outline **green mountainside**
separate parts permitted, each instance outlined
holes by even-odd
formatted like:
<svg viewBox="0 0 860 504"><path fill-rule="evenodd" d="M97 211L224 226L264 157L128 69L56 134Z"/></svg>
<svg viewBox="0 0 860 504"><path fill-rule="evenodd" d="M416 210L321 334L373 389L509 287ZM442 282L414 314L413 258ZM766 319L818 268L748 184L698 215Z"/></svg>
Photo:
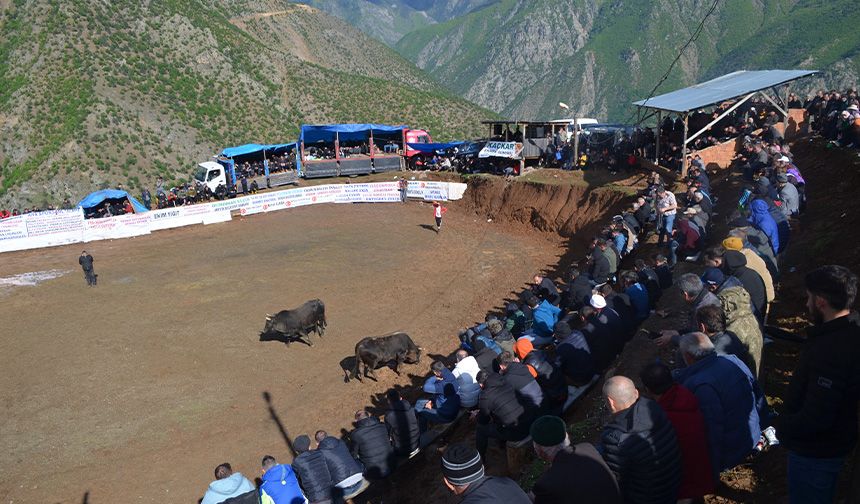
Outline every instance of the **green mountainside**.
<svg viewBox="0 0 860 504"><path fill-rule="evenodd" d="M94 1L90 0L0 0L0 208L55 204L67 197L77 199L93 189L121 184L134 191L152 184L159 174L169 181L187 179L196 163L206 159L222 147L250 142L278 142L295 140L301 123L348 122L403 123L428 129L441 140L478 135L481 120L494 114L450 93L388 47L343 22L309 7L281 1L205 0Z"/></svg>
<svg viewBox="0 0 860 504"><path fill-rule="evenodd" d="M463 97L512 118L544 118L562 115L556 104L563 100L581 114L619 122L631 117L630 101L645 98L662 76L712 4L711 0L572 0L564 3L553 0L500 0L484 9L409 33L396 44L396 50ZM658 94L737 70L813 68L827 71L818 78L803 81L801 92L821 86L843 86L856 83L860 68L860 29L860 3L850 0L722 0L697 42L687 50Z"/></svg>

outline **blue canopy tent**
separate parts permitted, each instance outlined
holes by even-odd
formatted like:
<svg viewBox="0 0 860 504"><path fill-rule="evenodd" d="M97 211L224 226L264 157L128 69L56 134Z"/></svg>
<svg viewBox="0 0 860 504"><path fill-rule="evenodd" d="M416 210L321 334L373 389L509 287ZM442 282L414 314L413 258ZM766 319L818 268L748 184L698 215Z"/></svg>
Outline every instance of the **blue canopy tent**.
<svg viewBox="0 0 860 504"><path fill-rule="evenodd" d="M96 207L106 200L115 199L126 199L130 202L135 213L141 213L149 211L145 206L124 190L112 189L107 189L94 192L82 199L78 204L79 207L87 209Z"/></svg>
<svg viewBox="0 0 860 504"><path fill-rule="evenodd" d="M233 147L229 147L222 150L221 156L228 159L226 163L226 167L231 175L232 183L236 185L235 166L234 158L254 154L262 154L264 158L265 177L269 177L269 165L266 157L267 153L272 154L277 154L283 152L289 152L297 147L297 142L282 144L261 144L251 143Z"/></svg>
<svg viewBox="0 0 860 504"><path fill-rule="evenodd" d="M305 160L305 147L320 142L335 144L336 160L321 163L317 168L319 168L317 176L330 176L336 174L344 175L350 173L350 170L343 166L338 149L340 142L355 142L367 140L372 144L374 137L398 137L401 143L403 139L403 131L409 128L405 125L387 125L367 123L355 123L351 124L302 125L299 139L300 149L300 154L297 158L297 165L300 176L308 176L307 170L301 165ZM370 173L370 168L371 161L364 160L359 163L365 166L356 168L355 173ZM323 169L322 164L332 165ZM356 160L347 164L359 164ZM374 157L371 149L371 159Z"/></svg>
<svg viewBox="0 0 860 504"><path fill-rule="evenodd" d="M430 154L443 153L448 150L460 147L467 142L462 141L456 141L458 142L438 143L408 143L407 145L411 148L425 154Z"/></svg>

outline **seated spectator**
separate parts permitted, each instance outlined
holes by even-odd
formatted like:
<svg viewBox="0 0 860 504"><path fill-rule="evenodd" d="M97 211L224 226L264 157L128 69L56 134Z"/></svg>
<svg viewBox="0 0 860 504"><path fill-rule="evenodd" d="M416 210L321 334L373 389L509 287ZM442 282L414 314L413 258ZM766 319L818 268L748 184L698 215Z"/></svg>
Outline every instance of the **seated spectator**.
<svg viewBox="0 0 860 504"><path fill-rule="evenodd" d="M535 293L540 299L548 301L553 305L557 306L560 304L561 298L558 289L552 280L536 273L533 278L534 284L533 289Z"/></svg>
<svg viewBox="0 0 860 504"><path fill-rule="evenodd" d="M591 350L595 372L600 373L608 367L623 347L625 340L625 336L621 327L611 324L609 318L600 314L606 311L605 301L602 301L603 309L599 310L591 306L584 307L578 312L582 322L581 330ZM598 306L602 306L600 302L596 302Z"/></svg>
<svg viewBox="0 0 860 504"><path fill-rule="evenodd" d="M697 311L698 331L707 335L713 344L717 355L733 355L742 361L752 371L758 368L762 346L760 336L758 339L759 343L751 349L749 344L743 343L736 334L726 329L724 309L720 306L708 305ZM757 351L758 359L752 355Z"/></svg>
<svg viewBox="0 0 860 504"><path fill-rule="evenodd" d="M763 322L767 307L767 298L766 289L762 277L757 273L746 266L746 258L742 253L733 250L725 252L722 265L724 273L732 276L738 279L749 295L755 314L761 323Z"/></svg>
<svg viewBox="0 0 860 504"><path fill-rule="evenodd" d="M568 389L566 381L562 372L554 363L550 361L544 352L534 348L531 342L524 337L514 345L515 354L527 368L543 391L543 403L540 407L542 411L549 414L561 414L568 396Z"/></svg>
<svg viewBox="0 0 860 504"><path fill-rule="evenodd" d="M340 439L330 436L324 431L316 431L315 438L318 444L318 449L323 455L335 486L335 493L345 498L361 492L369 484L364 478L362 466L352 455L346 444Z"/></svg>
<svg viewBox="0 0 860 504"><path fill-rule="evenodd" d="M246 493L255 491L254 485L239 472L233 472L231 465L225 462L217 466L214 471L215 480L211 482L200 504L218 504L230 498L239 496Z"/></svg>
<svg viewBox="0 0 860 504"><path fill-rule="evenodd" d="M526 330L530 329L532 321L526 318L525 312L515 303L512 302L507 304L506 309L505 329L515 338L520 336Z"/></svg>
<svg viewBox="0 0 860 504"><path fill-rule="evenodd" d="M576 311L583 306L588 304L592 293L592 287L588 277L580 272L579 268L571 268L569 271L569 281L566 287L565 298L565 306L569 312Z"/></svg>
<svg viewBox="0 0 860 504"><path fill-rule="evenodd" d="M594 247L590 255L590 265L589 274L592 285L599 285L609 281L611 267L609 259L606 252L607 246L603 240L598 238Z"/></svg>
<svg viewBox="0 0 860 504"><path fill-rule="evenodd" d="M702 236L700 230L692 224L686 213L685 216L677 220L676 227L669 242L669 266L674 267L679 257L684 258L691 256L696 257L700 253L703 246Z"/></svg>
<svg viewBox="0 0 860 504"><path fill-rule="evenodd" d="M506 441L520 441L528 437L532 416L521 404L513 387L499 374L482 370L478 375L477 380L482 389L479 401L479 412L475 414L477 418L476 439L476 447L481 454L485 454L490 438Z"/></svg>
<svg viewBox="0 0 860 504"><path fill-rule="evenodd" d="M774 280L778 279L779 275L779 270L775 255L766 234L753 227L748 225L744 218L733 220L730 225L736 226L729 231L729 237L736 237L742 240L745 249L750 249L764 261L768 271ZM748 265L750 263L748 258Z"/></svg>
<svg viewBox="0 0 860 504"><path fill-rule="evenodd" d="M430 400L423 399L416 401L416 413L420 414L420 411L426 407L434 407L439 408L448 399L444 392L444 388L446 384L451 384L456 393L459 387L457 379L450 370L449 371L441 361L434 361L431 367L432 374L425 382L423 389L426 393L433 394L433 398Z"/></svg>
<svg viewBox="0 0 860 504"><path fill-rule="evenodd" d="M781 250L779 233L776 222L770 214L768 210L768 205L764 200L756 199L750 205L751 214L749 219L750 224L757 229L765 234L772 249L774 255L778 255Z"/></svg>
<svg viewBox="0 0 860 504"><path fill-rule="evenodd" d="M533 414L537 413L543 404L544 400L544 396L543 391L538 383L525 364L516 361L511 353L507 352L503 352L498 358L499 371L506 381L516 392L517 398L525 409Z"/></svg>
<svg viewBox="0 0 860 504"><path fill-rule="evenodd" d="M615 376L607 380L603 388L603 396L613 417L603 429L598 449L615 476L625 503L673 503L677 498L682 472L680 450L673 426L660 406L652 400L640 396L633 382L627 377Z"/></svg>
<svg viewBox="0 0 860 504"><path fill-rule="evenodd" d="M331 503L334 483L326 464L324 455L318 450L311 450L309 437L305 435L299 435L293 441L293 447L296 453L292 465L302 489L310 504L316 504Z"/></svg>
<svg viewBox="0 0 860 504"><path fill-rule="evenodd" d="M759 440L762 429L760 413L764 413L764 398L753 375L744 363L733 355L717 355L712 342L705 334L696 332L683 335L680 341L681 352L687 367L677 371L677 381L692 392L697 398L706 423L712 468L716 481L719 472L737 466L751 453Z"/></svg>
<svg viewBox="0 0 860 504"><path fill-rule="evenodd" d="M622 499L620 490L613 474L592 444L584 442L571 447L565 422L557 416L543 416L533 423L530 431L536 456L551 465L534 484L530 497L535 504L555 503L604 504L622 504Z"/></svg>
<svg viewBox="0 0 860 504"><path fill-rule="evenodd" d="M396 465L393 448L389 439L388 430L378 419L365 410L355 412L355 429L349 435L352 445L352 455L364 465L364 474L369 479L383 479L390 475Z"/></svg>
<svg viewBox="0 0 860 504"><path fill-rule="evenodd" d="M797 216L799 213L800 201L800 196L796 187L790 182L787 174L777 174L777 185L779 198L782 203L780 210L788 217Z"/></svg>
<svg viewBox="0 0 860 504"><path fill-rule="evenodd" d="M265 455L262 460L262 473L260 489L261 500L268 504L302 504L308 502L301 489L295 474L291 466L287 464L277 464L276 459L269 455Z"/></svg>
<svg viewBox="0 0 860 504"><path fill-rule="evenodd" d="M545 300L539 303L536 296L532 295L527 298L527 302L529 306L533 311L533 323L530 332L525 333L522 337L527 337L537 346L543 346L552 342L552 335L555 324L558 322L559 315L561 310L557 307Z"/></svg>
<svg viewBox="0 0 860 504"><path fill-rule="evenodd" d="M595 374L595 368L589 345L584 335L579 329L582 325L582 321L578 317L569 323L564 321L557 323L555 332L556 346L555 351L556 363L569 383L577 387L589 383ZM570 327L571 322L575 325L576 329Z"/></svg>
<svg viewBox="0 0 860 504"><path fill-rule="evenodd" d="M472 408L477 405L480 389L476 381L477 373L481 370L475 357L469 356L467 351L461 349L456 352L457 363L451 373L458 379L459 386L460 406L466 408Z"/></svg>
<svg viewBox="0 0 860 504"><path fill-rule="evenodd" d="M442 455L442 473L445 484L452 493L460 497L463 504L498 503L510 504L531 504L530 499L514 481L508 478L485 476L481 455L473 448L461 443L456 443L449 446Z"/></svg>
<svg viewBox="0 0 860 504"><path fill-rule="evenodd" d="M638 282L642 284L646 289L649 301L649 307L653 309L656 305L662 295L662 289L656 271L651 267L642 259L636 259L634 262L634 270L637 274Z"/></svg>
<svg viewBox="0 0 860 504"><path fill-rule="evenodd" d="M682 477L677 499L699 499L715 492L715 483L711 467L704 420L697 398L687 389L673 381L670 369L662 363L654 363L645 367L641 373L640 377L648 395L662 407L675 430L681 453Z"/></svg>
<svg viewBox="0 0 860 504"><path fill-rule="evenodd" d="M403 456L409 456L418 450L420 437L419 423L414 408L397 390L391 389L387 394L389 408L383 417L395 454Z"/></svg>
<svg viewBox="0 0 860 504"><path fill-rule="evenodd" d="M828 264L806 274L807 309L813 322L798 365L791 377L782 414L776 418L778 434L782 443L788 450L788 480L790 503L833 502L840 473L844 462L857 444L858 434L858 399L860 395L860 374L857 367L860 362L860 318L853 309L857 292L857 276L847 268Z"/></svg>
<svg viewBox="0 0 860 504"><path fill-rule="evenodd" d="M419 424L419 428L422 433L427 431L430 423L439 424L444 424L452 422L455 420L460 410L460 398L452 383L445 383L443 391L445 401L438 405L430 402L417 412Z"/></svg>
<svg viewBox="0 0 860 504"><path fill-rule="evenodd" d="M679 344L681 333L695 331L698 327L696 316L697 311L704 306L711 305L720 306L720 301L705 285L700 277L693 273L686 273L679 278L679 287L686 303L691 306L690 316L686 325L682 331L670 330L661 330L661 336L654 340L660 347L671 343Z"/></svg>
<svg viewBox="0 0 860 504"><path fill-rule="evenodd" d="M668 264L667 258L661 254L657 254L654 256L655 268L658 278L660 287L664 290L670 288L673 284L672 268Z"/></svg>
<svg viewBox="0 0 860 504"><path fill-rule="evenodd" d="M617 313L622 325L624 338L626 342L635 332L637 326L636 311L629 296L625 293L616 292L610 284L606 283L596 289L606 302L606 306Z"/></svg>
<svg viewBox="0 0 860 504"><path fill-rule="evenodd" d="M743 254L746 259L746 266L756 272L762 279L764 283L767 303L771 303L775 298L775 290L772 276L769 271L765 262L753 249L746 246L740 237L731 236L722 241L722 246L727 250L733 250L738 251Z"/></svg>
<svg viewBox="0 0 860 504"><path fill-rule="evenodd" d="M500 353L495 352L493 349L487 346L481 341L476 341L474 346L475 350L474 357L480 369L489 372L493 372L496 359Z"/></svg>
<svg viewBox="0 0 860 504"><path fill-rule="evenodd" d="M622 277L622 281L625 288L624 292L629 298L635 311L635 323L637 325L647 319L650 313L650 305L648 292L644 285L639 282L639 278L636 272L626 272Z"/></svg>
<svg viewBox="0 0 860 504"><path fill-rule="evenodd" d="M506 329L501 321L495 318L487 322L487 327L493 339L503 351L512 351L513 345L515 340L512 334Z"/></svg>

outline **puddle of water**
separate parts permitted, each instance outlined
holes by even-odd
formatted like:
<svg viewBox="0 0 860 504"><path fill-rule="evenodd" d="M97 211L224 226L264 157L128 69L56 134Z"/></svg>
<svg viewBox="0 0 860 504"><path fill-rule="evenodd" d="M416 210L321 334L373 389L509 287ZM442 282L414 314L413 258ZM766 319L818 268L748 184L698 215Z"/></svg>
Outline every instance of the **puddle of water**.
<svg viewBox="0 0 860 504"><path fill-rule="evenodd" d="M0 277L0 286L14 287L29 286L36 286L43 282L58 278L72 272L68 270L53 269L45 271L29 272L7 277Z"/></svg>

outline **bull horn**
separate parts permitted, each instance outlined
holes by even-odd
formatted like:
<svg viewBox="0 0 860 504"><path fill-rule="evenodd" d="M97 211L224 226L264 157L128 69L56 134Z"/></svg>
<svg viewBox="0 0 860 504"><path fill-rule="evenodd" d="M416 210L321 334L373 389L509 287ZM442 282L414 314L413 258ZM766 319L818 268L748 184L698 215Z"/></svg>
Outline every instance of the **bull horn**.
<svg viewBox="0 0 860 504"><path fill-rule="evenodd" d="M272 316L270 314L266 314L266 318L267 320L271 320Z"/></svg>

